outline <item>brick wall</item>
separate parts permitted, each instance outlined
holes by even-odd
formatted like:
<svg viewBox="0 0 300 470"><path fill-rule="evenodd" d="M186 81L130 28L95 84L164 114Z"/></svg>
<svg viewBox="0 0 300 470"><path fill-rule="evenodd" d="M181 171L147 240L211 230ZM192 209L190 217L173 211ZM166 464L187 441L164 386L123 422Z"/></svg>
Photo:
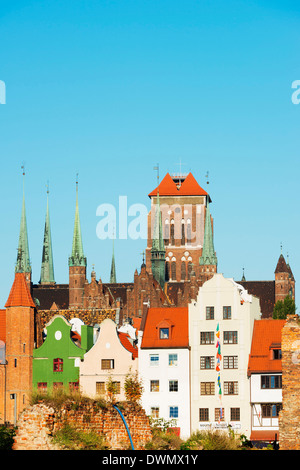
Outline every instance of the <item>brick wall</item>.
<svg viewBox="0 0 300 470"><path fill-rule="evenodd" d="M281 450L300 450L300 443L299 439L300 431L300 409L299 405L300 393L300 330L299 317L296 315L289 315L282 331L282 403L283 407L279 416L279 445Z"/></svg>
<svg viewBox="0 0 300 470"><path fill-rule="evenodd" d="M17 424L18 427L13 448L13 450L55 450L55 446L51 443L51 437L52 433L62 428L66 422L76 427L77 429L87 431L93 431L105 436L106 441L112 450L131 449L130 440L119 412L109 405L105 408L99 408L96 401L91 403L84 403L72 408L72 404L67 405L58 411L39 403L23 411ZM149 420L143 409L136 405L126 403L121 411L127 423L134 446L135 450L140 450L144 448L145 443L151 439L151 433Z"/></svg>

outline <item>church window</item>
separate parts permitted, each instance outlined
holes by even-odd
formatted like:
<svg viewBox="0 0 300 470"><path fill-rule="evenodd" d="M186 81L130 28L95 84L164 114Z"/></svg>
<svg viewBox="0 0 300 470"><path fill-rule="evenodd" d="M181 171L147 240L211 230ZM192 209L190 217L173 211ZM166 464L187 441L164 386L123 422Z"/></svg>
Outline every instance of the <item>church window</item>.
<svg viewBox="0 0 300 470"><path fill-rule="evenodd" d="M171 265L171 278L172 280L176 280L176 262L172 262Z"/></svg>
<svg viewBox="0 0 300 470"><path fill-rule="evenodd" d="M185 229L184 220L182 220L181 231L181 244L184 245L185 245Z"/></svg>
<svg viewBox="0 0 300 470"><path fill-rule="evenodd" d="M170 234L170 244L173 245L175 244L175 235L174 220L171 221Z"/></svg>
<svg viewBox="0 0 300 470"><path fill-rule="evenodd" d="M185 280L186 278L186 263L183 261L182 260L181 267L181 280Z"/></svg>

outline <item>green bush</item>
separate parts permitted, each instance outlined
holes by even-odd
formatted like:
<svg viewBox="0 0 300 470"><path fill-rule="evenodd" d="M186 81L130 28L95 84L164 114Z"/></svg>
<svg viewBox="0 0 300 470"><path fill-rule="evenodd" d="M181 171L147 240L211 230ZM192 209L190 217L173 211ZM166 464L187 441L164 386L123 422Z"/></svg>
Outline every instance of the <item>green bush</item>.
<svg viewBox="0 0 300 470"><path fill-rule="evenodd" d="M240 439L236 437L232 431L228 433L223 431L215 430L206 430L202 431L198 431L192 434L190 438L186 441L185 441L181 447L181 450L197 450L201 449L206 450L236 450L240 448L241 444Z"/></svg>
<svg viewBox="0 0 300 470"><path fill-rule="evenodd" d="M106 450L110 448L106 443L104 436L102 436L92 431L86 432L78 430L72 425L66 424L59 430L54 433L53 438L54 443L67 450Z"/></svg>
<svg viewBox="0 0 300 470"><path fill-rule="evenodd" d="M12 450L12 448L14 441L15 432L15 428L11 428L7 427L4 425L0 425L0 450Z"/></svg>

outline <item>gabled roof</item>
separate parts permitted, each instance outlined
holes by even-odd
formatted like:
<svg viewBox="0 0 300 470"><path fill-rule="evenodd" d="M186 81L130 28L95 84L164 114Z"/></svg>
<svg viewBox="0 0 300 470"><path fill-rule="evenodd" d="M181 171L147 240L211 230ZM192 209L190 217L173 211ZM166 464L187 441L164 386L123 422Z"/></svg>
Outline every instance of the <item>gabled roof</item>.
<svg viewBox="0 0 300 470"><path fill-rule="evenodd" d="M129 339L129 335L127 333L119 332L118 331L118 335L121 343L125 349L132 353L132 359L136 359L138 356L138 351L137 347L133 345Z"/></svg>
<svg viewBox="0 0 300 470"><path fill-rule="evenodd" d="M7 301L4 307L15 307L19 306L26 307L36 307L31 296L25 277L23 273L16 272L13 284Z"/></svg>
<svg viewBox="0 0 300 470"><path fill-rule="evenodd" d="M149 308L146 318L141 346L141 348L186 348L189 346L188 329L188 307L166 307L164 308ZM161 326L169 328L169 339L160 339L159 330Z"/></svg>
<svg viewBox="0 0 300 470"><path fill-rule="evenodd" d="M192 173L189 173L181 185L178 190L176 183L172 178L169 173L167 173L157 188L156 188L148 195L150 198L157 195L157 190L159 190L159 195L162 196L207 196L208 194L197 182Z"/></svg>
<svg viewBox="0 0 300 470"><path fill-rule="evenodd" d="M281 331L286 321L286 320L263 319L259 320L255 320L254 322L252 342L248 365L248 375L255 373L281 372L282 370L281 360L279 359L273 360L271 354L271 349L275 347L280 349L281 341Z"/></svg>

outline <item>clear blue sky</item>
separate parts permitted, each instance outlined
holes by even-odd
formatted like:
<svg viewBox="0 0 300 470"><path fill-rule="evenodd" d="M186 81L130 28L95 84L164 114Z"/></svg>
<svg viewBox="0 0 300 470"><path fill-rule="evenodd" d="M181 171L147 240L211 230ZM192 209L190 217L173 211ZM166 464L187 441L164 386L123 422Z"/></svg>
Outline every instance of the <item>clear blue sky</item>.
<svg viewBox="0 0 300 470"><path fill-rule="evenodd" d="M300 5L293 1L117 0L88 0L14 1L0 0L0 79L6 84L6 105L0 104L0 213L1 227L0 308L6 302L13 279L17 250L22 198L21 164L26 163L26 204L30 251L34 282L39 282L46 201L46 183L50 183L50 210L56 283L68 283L68 257L71 251L74 218L76 173L79 173L79 201L84 248L88 261L88 277L93 263L99 279L109 281L112 240L99 240L96 235L97 218L96 209L100 204L109 203L118 207L119 196L127 196L129 205L136 203L149 205L148 193L156 186L156 174L152 168L159 162L161 178L168 171L178 171L181 160L183 171L192 171L199 183L209 190L212 200L211 211L215 221L215 246L219 262L218 271L239 281L244 267L247 280L272 280L282 242L284 255L288 255L296 280L300 281L299 223L299 160L300 106L292 103L292 82L300 79ZM140 268L145 240L117 240L115 246L117 281L132 282L135 268ZM208 170L210 185L205 185Z"/></svg>

